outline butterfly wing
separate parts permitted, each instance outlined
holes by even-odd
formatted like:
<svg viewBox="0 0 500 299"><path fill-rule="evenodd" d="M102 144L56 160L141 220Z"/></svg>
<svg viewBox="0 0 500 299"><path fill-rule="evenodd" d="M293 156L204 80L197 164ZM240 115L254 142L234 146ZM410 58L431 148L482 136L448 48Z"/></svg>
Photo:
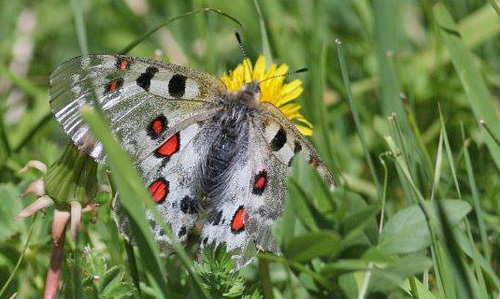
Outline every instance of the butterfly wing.
<svg viewBox="0 0 500 299"><path fill-rule="evenodd" d="M249 122L248 138L249 142L240 150L233 163L230 178L224 186L223 196L214 202L210 202L207 208L209 215L208 219L205 223L201 234L202 246L211 245L218 246L224 243L228 252L232 252L237 268L241 268L254 256L257 249L277 252L278 248L270 233L271 222L280 215L280 204L286 196L286 175L288 170L268 152L263 138L255 133L255 129ZM264 210L273 215L268 215L274 219L262 224L259 228L266 226L267 229L254 229L253 220ZM260 188L254 189L255 181L259 175L266 181L257 183ZM255 246L257 240L260 245L263 239L268 239L264 248ZM273 205L268 205L267 198L273 198Z"/></svg>
<svg viewBox="0 0 500 299"><path fill-rule="evenodd" d="M223 83L213 76L192 69L145 59L114 55L91 55L74 58L64 63L51 74L50 104L52 111L66 132L80 149L99 161L105 161L105 156L101 144L90 134L88 126L81 118L80 107L84 105L98 105L105 116L109 119L112 131L131 156L160 211L172 228L174 235L181 241L185 241L187 233L198 219L197 206L197 197L193 174L201 158L199 154L204 151L205 141L210 135L201 133L209 119L220 110L219 102L225 91ZM167 246L170 242L148 211L148 217L159 244ZM119 202L115 201L118 220L122 232L127 233L127 219L121 216Z"/></svg>
<svg viewBox="0 0 500 299"><path fill-rule="evenodd" d="M249 120L248 144L240 149L239 155L234 163L230 181L227 183L224 198L212 203L209 207L211 214L210 220L205 223L202 233L202 246L212 244L216 246L224 244L227 250L232 252L237 268L241 268L254 257L256 251L262 251L279 253L279 247L272 233L272 228L275 222L281 215L287 195L287 189L286 182L291 170L291 162L295 155L300 153L308 157L324 178L333 188L335 184L331 174L321 162L315 150L307 139L301 135L292 123L272 107L262 106L262 111Z"/></svg>
<svg viewBox="0 0 500 299"><path fill-rule="evenodd" d="M158 149L137 163L137 167L143 178L160 212L170 225L174 236L181 242L185 242L189 233L195 225L198 219L200 206L200 200L197 188L197 179L196 174L204 157L200 153L206 152L214 136L208 132L210 121L201 121L193 124L169 137ZM156 221L152 213L148 211L147 216L156 239L162 249L171 250L171 241ZM117 219L122 232L128 235L129 228L118 201L115 201L115 210L119 211Z"/></svg>
<svg viewBox="0 0 500 299"><path fill-rule="evenodd" d="M139 160L150 154L168 138L194 122L210 118L219 107L219 102L226 89L221 81L210 75L193 69L146 59L115 55L90 55L74 58L62 64L50 76L50 105L53 113L65 131L79 148L101 162L106 159L100 143L93 138L86 123L82 120L79 109L83 105L99 105L110 122L112 131L135 161Z"/></svg>
<svg viewBox="0 0 500 299"><path fill-rule="evenodd" d="M267 142L271 151L282 163L290 166L294 157L298 154L303 155L307 160L311 166L315 168L326 183L329 184L331 189L336 188L336 183L331 173L326 167L315 149L308 139L301 134L293 123L289 121L283 113L275 106L269 103L263 103L259 106L261 119L256 121L255 125L260 131Z"/></svg>

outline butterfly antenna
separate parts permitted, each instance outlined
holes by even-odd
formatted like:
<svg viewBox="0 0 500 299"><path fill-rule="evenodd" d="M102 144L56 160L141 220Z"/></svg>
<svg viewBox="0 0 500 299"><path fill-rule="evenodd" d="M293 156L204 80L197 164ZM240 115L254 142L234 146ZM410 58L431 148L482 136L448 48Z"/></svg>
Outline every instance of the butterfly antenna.
<svg viewBox="0 0 500 299"><path fill-rule="evenodd" d="M268 80L269 80L280 77L286 77L291 75L301 73L306 72L309 70L306 68L302 68L297 70L287 72L283 74L275 75L264 79L259 82L259 84Z"/></svg>
<svg viewBox="0 0 500 299"><path fill-rule="evenodd" d="M241 52L243 57L243 62L246 66L248 69L250 75L252 72L252 67L249 60L247 55L246 54L241 38L240 34L237 32L235 32L235 35ZM246 73L247 72L243 73L246 74ZM245 77L244 79L246 79Z"/></svg>

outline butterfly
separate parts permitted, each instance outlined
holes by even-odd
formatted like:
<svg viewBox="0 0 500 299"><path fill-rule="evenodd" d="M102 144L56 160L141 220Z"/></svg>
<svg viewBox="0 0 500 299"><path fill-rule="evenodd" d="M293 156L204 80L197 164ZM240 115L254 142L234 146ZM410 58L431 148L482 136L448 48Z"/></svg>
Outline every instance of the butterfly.
<svg viewBox="0 0 500 299"><path fill-rule="evenodd" d="M86 55L66 61L50 75L50 105L53 114L76 146L99 162L105 162L106 156L101 143L92 136L88 126L81 117L80 108L84 105L99 105L104 115L109 119L112 132L132 159L160 212L171 227L174 236L183 244L196 226L201 226L200 247L225 245L239 269L249 262L257 251L279 253L279 247L271 232L274 223L280 217L287 195L286 182L291 170L292 159L297 155L304 155L331 187L335 187L334 179L311 144L281 110L271 103L259 101L265 80L246 80L239 89L231 90L220 79L199 70L148 59L118 55ZM161 248L170 249L171 241L155 221L151 213L147 212L154 235ZM126 218L118 218L118 223L122 232L128 231ZM119 201L114 208L120 210Z"/></svg>

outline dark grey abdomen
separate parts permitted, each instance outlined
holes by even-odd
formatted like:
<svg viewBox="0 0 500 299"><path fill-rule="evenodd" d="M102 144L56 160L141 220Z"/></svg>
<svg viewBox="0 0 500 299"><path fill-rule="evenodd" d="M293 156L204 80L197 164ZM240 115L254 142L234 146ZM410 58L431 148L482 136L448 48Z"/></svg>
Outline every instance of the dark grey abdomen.
<svg viewBox="0 0 500 299"><path fill-rule="evenodd" d="M248 141L248 123L246 117L238 117L233 114L225 114L217 117L214 121L217 127L215 131L216 135L207 153L206 158L202 165L200 178L201 190L204 196L211 199L216 199L224 190L227 184L231 170L241 151L246 150Z"/></svg>

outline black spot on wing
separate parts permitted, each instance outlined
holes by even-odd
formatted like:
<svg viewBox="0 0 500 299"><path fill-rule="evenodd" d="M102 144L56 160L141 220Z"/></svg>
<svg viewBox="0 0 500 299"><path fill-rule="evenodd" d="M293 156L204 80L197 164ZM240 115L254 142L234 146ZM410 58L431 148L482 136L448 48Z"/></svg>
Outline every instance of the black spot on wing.
<svg viewBox="0 0 500 299"><path fill-rule="evenodd" d="M181 200L180 207L180 208L183 213L194 214L197 212L197 204L196 200L188 196L186 196Z"/></svg>
<svg viewBox="0 0 500 299"><path fill-rule="evenodd" d="M295 154L299 153L302 149L302 147L298 141L295 141L294 144L294 152Z"/></svg>
<svg viewBox="0 0 500 299"><path fill-rule="evenodd" d="M183 75L179 74L174 74L170 80L169 79L168 88L169 95L175 98L179 98L183 97L185 92L186 86L186 81L187 77Z"/></svg>
<svg viewBox="0 0 500 299"><path fill-rule="evenodd" d="M186 233L186 227L184 226L183 225L179 231L178 236L179 238L185 235Z"/></svg>
<svg viewBox="0 0 500 299"><path fill-rule="evenodd" d="M291 166L295 156L302 150L302 147L298 141L295 141L294 144L294 154L290 159L288 163L289 168Z"/></svg>
<svg viewBox="0 0 500 299"><path fill-rule="evenodd" d="M153 78L158 71L158 68L157 68L153 66L149 66L144 73L143 73L138 77L136 81L137 85L144 89L144 90L149 91L149 90L151 83L152 78Z"/></svg>
<svg viewBox="0 0 500 299"><path fill-rule="evenodd" d="M220 210L214 218L213 221L213 225L217 225L219 224L222 217L222 210Z"/></svg>
<svg viewBox="0 0 500 299"><path fill-rule="evenodd" d="M271 141L270 145L272 150L274 151L278 151L283 147L287 140L287 138L285 130L281 127L280 128L276 134Z"/></svg>

